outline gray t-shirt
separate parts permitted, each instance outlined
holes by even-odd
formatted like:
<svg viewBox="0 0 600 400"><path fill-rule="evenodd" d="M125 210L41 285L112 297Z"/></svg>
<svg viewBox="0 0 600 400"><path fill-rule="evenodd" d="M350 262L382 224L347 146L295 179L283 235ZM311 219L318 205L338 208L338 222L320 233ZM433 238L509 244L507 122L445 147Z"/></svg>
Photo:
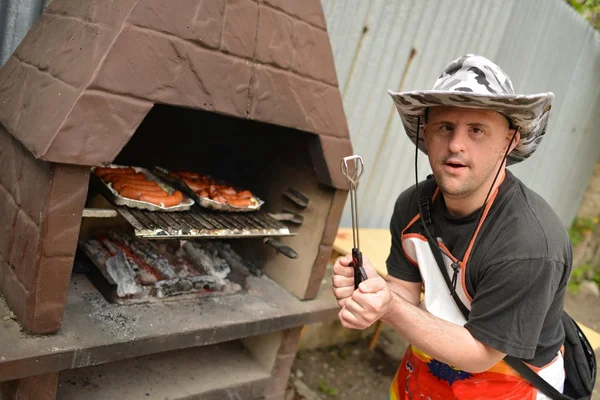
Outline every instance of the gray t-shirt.
<svg viewBox="0 0 600 400"><path fill-rule="evenodd" d="M565 294L572 263L572 248L566 229L555 213L544 199L528 188L507 169L505 179L500 186L499 192L479 232L468 261L465 280L467 290L473 299L471 312L466 327L477 340L504 353L520 358L538 367L544 366L552 360L564 342L564 332L560 319L563 308ZM399 279L412 282L421 282L419 269L409 262L401 247L401 232L418 212L418 198L414 186L402 193L397 200L390 225L392 240L391 252L387 260L387 268L390 275ZM441 237L454 256L462 260L472 236L480 209L465 217L453 217L447 210L441 194L433 203L431 209L436 235ZM419 220L406 233L424 233ZM419 191L424 187L421 181Z"/></svg>

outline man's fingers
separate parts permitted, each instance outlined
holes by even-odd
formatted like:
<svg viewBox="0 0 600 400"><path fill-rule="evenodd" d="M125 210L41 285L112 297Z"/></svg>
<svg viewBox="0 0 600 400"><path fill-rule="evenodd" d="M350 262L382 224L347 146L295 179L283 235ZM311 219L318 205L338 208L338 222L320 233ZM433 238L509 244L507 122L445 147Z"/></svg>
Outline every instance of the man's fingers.
<svg viewBox="0 0 600 400"><path fill-rule="evenodd" d="M345 328L360 329L364 329L359 319L351 312L345 307L343 307L338 314L340 321Z"/></svg>
<svg viewBox="0 0 600 400"><path fill-rule="evenodd" d="M354 299L354 296L350 297L352 298L347 299L345 304L345 308L358 318L358 317L362 315L365 311L364 307Z"/></svg>
<svg viewBox="0 0 600 400"><path fill-rule="evenodd" d="M365 271L369 279L379 277L378 273L375 269L367 256L363 255L363 268Z"/></svg>
<svg viewBox="0 0 600 400"><path fill-rule="evenodd" d="M360 283L358 289L363 293L375 293L382 290L387 286L387 282L383 278L376 276L377 277L370 278Z"/></svg>
<svg viewBox="0 0 600 400"><path fill-rule="evenodd" d="M343 256L338 257L336 261L336 263L338 263L345 267L348 267L352 261L352 254L350 253Z"/></svg>
<svg viewBox="0 0 600 400"><path fill-rule="evenodd" d="M354 291L354 287L335 288L334 286L333 291L334 295L338 301L343 300L344 300L351 297Z"/></svg>
<svg viewBox="0 0 600 400"><path fill-rule="evenodd" d="M348 260L348 256L346 256L338 258L333 267L333 271L334 275L339 275L349 277L353 277L353 268L348 265L351 263L351 256Z"/></svg>
<svg viewBox="0 0 600 400"><path fill-rule="evenodd" d="M341 288L352 287L352 292L354 289L354 279L353 275L350 277L343 275L338 274L334 274L333 276L332 274L332 286L335 288Z"/></svg>

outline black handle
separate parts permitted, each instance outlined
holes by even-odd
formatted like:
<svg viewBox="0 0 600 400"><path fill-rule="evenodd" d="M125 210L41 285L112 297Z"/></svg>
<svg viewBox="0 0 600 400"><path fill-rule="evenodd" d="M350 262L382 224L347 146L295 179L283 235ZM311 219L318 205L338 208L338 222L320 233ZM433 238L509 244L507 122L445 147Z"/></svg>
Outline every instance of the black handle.
<svg viewBox="0 0 600 400"><path fill-rule="evenodd" d="M284 196L301 208L305 208L307 207L309 202L309 198L298 191L290 187L284 192Z"/></svg>
<svg viewBox="0 0 600 400"><path fill-rule="evenodd" d="M354 269L354 285L355 291L361 282L368 279L367 275L363 267L363 263L362 254L357 248L352 248L352 261L351 265Z"/></svg>
<svg viewBox="0 0 600 400"><path fill-rule="evenodd" d="M298 253L294 250L288 246L284 245L275 239L271 238L265 238L264 240L264 244L268 245L274 248L280 253L292 259L297 259L298 257Z"/></svg>

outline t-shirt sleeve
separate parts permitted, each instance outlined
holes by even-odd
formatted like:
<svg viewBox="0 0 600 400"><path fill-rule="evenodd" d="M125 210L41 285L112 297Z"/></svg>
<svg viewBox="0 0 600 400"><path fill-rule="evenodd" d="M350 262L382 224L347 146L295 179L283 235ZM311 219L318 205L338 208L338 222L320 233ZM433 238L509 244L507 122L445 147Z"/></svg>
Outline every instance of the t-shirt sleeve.
<svg viewBox="0 0 600 400"><path fill-rule="evenodd" d="M390 253L386 261L387 270L390 276L406 281L413 282L420 282L422 281L418 267L411 263L406 256L402 248L401 237L402 231L409 222L407 215L410 209L409 204L411 197L411 192L405 192L400 196L396 202L390 223L391 243Z"/></svg>
<svg viewBox="0 0 600 400"><path fill-rule="evenodd" d="M506 354L523 359L533 359L544 321L557 291L564 268L564 264L545 259L536 258L524 260L510 260L485 268L477 284L475 297L472 302L471 313L465 327L480 342Z"/></svg>

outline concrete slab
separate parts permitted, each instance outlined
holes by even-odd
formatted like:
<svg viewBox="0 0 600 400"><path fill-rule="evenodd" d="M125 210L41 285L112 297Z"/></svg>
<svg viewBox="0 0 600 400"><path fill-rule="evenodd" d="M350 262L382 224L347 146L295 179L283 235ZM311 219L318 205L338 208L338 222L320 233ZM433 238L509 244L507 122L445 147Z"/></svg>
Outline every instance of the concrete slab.
<svg viewBox="0 0 600 400"><path fill-rule="evenodd" d="M147 305L142 304L125 306L108 303L97 291L84 275L74 274L70 282L62 329L56 334L48 336L33 336L21 332L20 326L13 320L0 320L0 381L4 381L51 372L87 366L166 351L213 344L323 321L328 321L336 317L337 305L330 290L323 290L315 300L305 301L300 300L265 276L248 278L248 292L229 296L170 302ZM0 315L6 315L10 312L4 303L0 301Z"/></svg>
<svg viewBox="0 0 600 400"><path fill-rule="evenodd" d="M270 378L270 374L266 371L247 354L238 341L151 355L89 367L60 372L57 399L63 400L112 400L131 399L178 400L231 398L254 400L262 395Z"/></svg>

